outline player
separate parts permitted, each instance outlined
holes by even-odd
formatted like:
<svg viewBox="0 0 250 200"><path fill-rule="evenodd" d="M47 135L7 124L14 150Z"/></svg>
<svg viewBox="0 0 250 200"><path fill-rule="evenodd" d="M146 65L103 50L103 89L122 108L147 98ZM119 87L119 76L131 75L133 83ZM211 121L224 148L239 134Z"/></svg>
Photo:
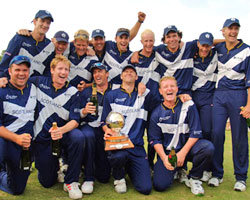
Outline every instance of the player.
<svg viewBox="0 0 250 200"><path fill-rule="evenodd" d="M0 163L3 165L0 165L0 190L1 190L14 195L18 195L24 192L30 172L29 170L24 170L20 169L21 152L23 148L30 148L30 155L32 152L31 142L33 135L34 114L36 105L36 89L35 85L28 81L31 63L28 57L19 55L14 57L10 62L8 71L10 76L9 82L5 88L0 88Z"/></svg>
<svg viewBox="0 0 250 200"><path fill-rule="evenodd" d="M37 86L37 99L38 103L35 123L34 127L35 143L35 161L38 172L38 177L40 184L46 188L52 187L57 182L57 172L59 168L58 158L52 155L51 146L51 141L60 139L60 143L61 149L67 152L67 163L69 166L64 179L64 190L68 192L71 199L75 199L82 198L82 193L78 186L79 175L80 173L84 150L85 142L84 138L79 129L77 129L80 117L79 110L79 95L77 89L69 84L67 80L70 68L70 61L65 57L61 55L57 55L51 62L51 77L33 77L32 80ZM58 129L52 129L52 123L57 121Z"/></svg>
<svg viewBox="0 0 250 200"><path fill-rule="evenodd" d="M248 150L248 130L245 118L249 118L250 116L249 88L250 78L249 62L250 60L249 56L250 51L250 47L237 38L240 30L240 24L238 19L234 18L230 18L225 21L222 29L222 33L226 41L217 45L216 48L218 55L218 76L216 84L216 89L214 95L213 105L212 124L213 127L212 140L216 150L213 160L214 169L212 171L212 177L207 184L217 187L223 180L223 159L225 135L225 130L226 122L229 116L231 126L232 134L233 157L234 167L234 171L236 182L234 186L234 190L239 191L246 191L246 183L249 159Z"/></svg>
<svg viewBox="0 0 250 200"><path fill-rule="evenodd" d="M104 138L106 139L115 134L105 123L106 118L110 111L120 112L125 118L125 125L121 131L121 133L127 134L135 146L133 149L110 151L108 157L112 169L112 173L115 180L114 183L116 192L121 193L125 193L127 190L125 179L125 167L126 165L127 172L136 190L143 194L149 194L152 188L150 170L149 164L146 157L146 153L143 144L144 144L143 137L146 125L147 115L148 111L152 110L159 102L147 89L142 96L138 96L137 88L135 87L135 83L138 78L135 68L131 65L127 65L123 68L121 76L122 84L120 88L110 91L104 99L103 110L101 121L103 122L103 130L105 133Z"/></svg>
<svg viewBox="0 0 250 200"><path fill-rule="evenodd" d="M174 178L175 171L182 167L188 161L192 161L193 166L189 173L189 179L185 182L188 187L191 187L191 192L196 195L204 195L204 190L200 179L206 166L211 162L214 151L213 144L207 140L202 139L202 132L201 130L199 116L193 101L192 100L182 103L178 97L177 99L178 88L176 80L174 77L163 77L158 84L160 85L159 92L164 97L164 102L158 106L152 113L149 128L149 141L151 145L153 145L158 155L157 161L154 167L153 186L158 191L163 191L172 185ZM168 155L172 147L174 147L177 153L177 168L173 167L168 160Z"/></svg>
<svg viewBox="0 0 250 200"><path fill-rule="evenodd" d="M48 31L50 27L50 23L54 21L52 15L48 11L44 10L39 10L36 14L34 20L33 18L34 28L32 32L31 31L31 36L28 37L17 34L12 38L10 42L0 64L0 77L8 77L7 69L9 65L10 60L16 55L24 55L30 58L31 62L30 72L30 76L43 75L44 72L47 66L45 66L43 62L47 59L54 50L54 45L50 41L45 35Z"/></svg>

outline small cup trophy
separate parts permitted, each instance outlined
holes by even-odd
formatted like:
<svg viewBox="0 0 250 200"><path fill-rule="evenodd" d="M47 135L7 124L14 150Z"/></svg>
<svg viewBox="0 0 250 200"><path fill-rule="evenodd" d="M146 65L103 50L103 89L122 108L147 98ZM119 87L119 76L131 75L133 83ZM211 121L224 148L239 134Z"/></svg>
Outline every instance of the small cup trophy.
<svg viewBox="0 0 250 200"><path fill-rule="evenodd" d="M108 126L110 128L117 133L117 134L118 135L109 137L105 142L105 151L116 150L130 148L134 148L134 146L130 139L129 139L128 135L124 134L121 134L120 131L124 126L125 121L124 116L120 113L111 111L108 115L106 119L106 123Z"/></svg>

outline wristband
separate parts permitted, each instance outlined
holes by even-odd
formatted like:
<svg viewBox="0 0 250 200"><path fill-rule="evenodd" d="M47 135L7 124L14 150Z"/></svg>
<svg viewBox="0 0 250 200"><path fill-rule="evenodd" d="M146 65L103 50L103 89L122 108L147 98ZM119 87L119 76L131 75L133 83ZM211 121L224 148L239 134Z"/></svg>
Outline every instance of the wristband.
<svg viewBox="0 0 250 200"><path fill-rule="evenodd" d="M142 21L138 20L138 22L142 24L144 21Z"/></svg>

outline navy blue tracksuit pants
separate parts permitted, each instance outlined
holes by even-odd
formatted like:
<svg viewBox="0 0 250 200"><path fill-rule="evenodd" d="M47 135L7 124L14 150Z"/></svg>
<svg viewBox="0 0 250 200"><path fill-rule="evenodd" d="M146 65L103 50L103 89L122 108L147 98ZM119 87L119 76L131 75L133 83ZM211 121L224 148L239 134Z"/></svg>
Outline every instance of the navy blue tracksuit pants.
<svg viewBox="0 0 250 200"><path fill-rule="evenodd" d="M112 174L115 180L119 180L123 178L125 178L125 173L127 172L136 190L141 193L146 195L150 193L152 189L151 176L150 168L149 165L144 147L140 146L135 146L135 148L133 149L118 150L110 151L108 153L108 157L112 170Z"/></svg>
<svg viewBox="0 0 250 200"><path fill-rule="evenodd" d="M95 176L98 181L102 183L106 183L109 181L111 174L111 169L108 158L108 152L103 149L105 149L105 145L103 137L104 137L104 133L101 127L97 127L99 128L94 128L95 136L96 136L95 157L94 166L95 164Z"/></svg>
<svg viewBox="0 0 250 200"><path fill-rule="evenodd" d="M193 164L193 166L189 173L189 176L195 178L201 178L203 174L203 172L207 165L208 165L212 162L212 158L214 153L214 148L213 144L209 141L204 139L199 139L194 145L188 153L185 161L191 161ZM165 190L172 185L174 178L175 171L179 169L177 168L173 171L166 169L160 157L158 157L154 168L153 185L156 191L163 191Z"/></svg>
<svg viewBox="0 0 250 200"><path fill-rule="evenodd" d="M87 125L84 125L80 128L85 140L85 149L83 157L84 173L84 181L93 181L95 180L94 175L94 168L95 150L96 142L95 133L92 127L86 124Z"/></svg>
<svg viewBox="0 0 250 200"><path fill-rule="evenodd" d="M214 94L213 107L213 118L212 122L213 128L212 137L212 141L215 147L216 152L213 158L213 176L220 178L222 178L224 173L223 166L224 140L225 142L225 131L226 123L229 116L230 121L232 137L234 172L236 180L241 180L246 181L249 161L248 148L248 132L247 128L246 119L240 115L240 107L246 105L247 99L247 90L216 90Z"/></svg>
<svg viewBox="0 0 250 200"><path fill-rule="evenodd" d="M61 148L67 152L67 163L69 166L65 176L64 183L69 184L73 182L78 182L81 168L84 151L85 143L84 137L79 129L74 129L69 132L64 134L60 142ZM35 165L38 170L38 177L39 181L44 187L48 188L52 186L56 183L57 179L57 171L59 170L59 166L58 157L52 155L51 144L51 140L46 141L35 141Z"/></svg>
<svg viewBox="0 0 250 200"><path fill-rule="evenodd" d="M0 190L4 191L11 194L18 195L23 193L25 189L29 175L30 175L30 171L24 171L19 168L21 155L22 147L10 141L8 141L2 138L0 138L0 161L1 165L0 174Z"/></svg>
<svg viewBox="0 0 250 200"><path fill-rule="evenodd" d="M199 113L201 124L203 138L208 140L211 141L212 127L212 111L213 105L212 107L213 101L213 92L209 93L197 91L193 91L195 92L192 92L192 98L196 106Z"/></svg>

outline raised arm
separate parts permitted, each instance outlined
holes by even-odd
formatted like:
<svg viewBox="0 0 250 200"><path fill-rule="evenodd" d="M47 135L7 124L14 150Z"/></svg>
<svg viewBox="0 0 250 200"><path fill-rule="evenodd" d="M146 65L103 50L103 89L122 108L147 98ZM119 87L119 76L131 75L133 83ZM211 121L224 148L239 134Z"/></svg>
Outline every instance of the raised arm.
<svg viewBox="0 0 250 200"><path fill-rule="evenodd" d="M138 15L138 20L131 30L130 31L130 41L132 41L136 36L141 26L141 25L144 21L146 17L146 14L142 12L139 12Z"/></svg>

